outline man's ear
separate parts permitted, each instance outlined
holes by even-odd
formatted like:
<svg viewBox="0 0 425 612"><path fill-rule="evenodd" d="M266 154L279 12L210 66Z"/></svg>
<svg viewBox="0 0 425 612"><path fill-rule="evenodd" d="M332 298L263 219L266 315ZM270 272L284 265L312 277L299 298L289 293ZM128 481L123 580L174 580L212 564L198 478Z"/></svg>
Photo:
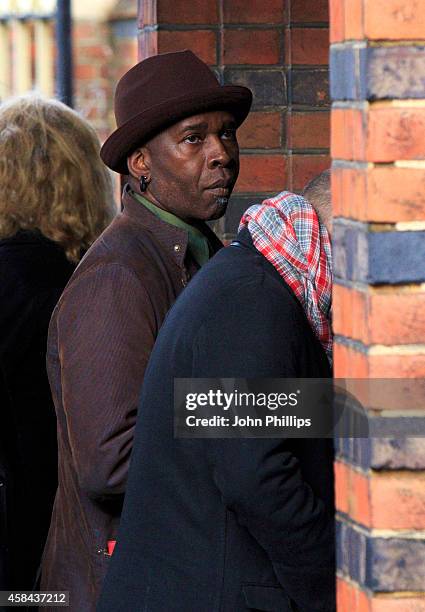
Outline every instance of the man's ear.
<svg viewBox="0 0 425 612"><path fill-rule="evenodd" d="M138 180L139 180L141 176L145 176L149 181L150 177L150 155L147 147L143 146L135 150L132 154L127 157L127 162L129 174Z"/></svg>

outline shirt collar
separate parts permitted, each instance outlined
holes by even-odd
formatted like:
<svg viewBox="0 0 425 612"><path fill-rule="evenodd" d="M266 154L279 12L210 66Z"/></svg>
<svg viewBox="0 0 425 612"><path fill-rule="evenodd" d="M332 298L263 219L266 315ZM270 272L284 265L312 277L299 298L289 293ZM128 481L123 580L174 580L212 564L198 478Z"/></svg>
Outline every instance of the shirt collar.
<svg viewBox="0 0 425 612"><path fill-rule="evenodd" d="M130 195L163 221L173 226L181 229L187 232L188 244L191 253L199 266L204 265L209 259L213 251L213 249L204 233L197 228L168 211L161 209L143 196L131 190Z"/></svg>

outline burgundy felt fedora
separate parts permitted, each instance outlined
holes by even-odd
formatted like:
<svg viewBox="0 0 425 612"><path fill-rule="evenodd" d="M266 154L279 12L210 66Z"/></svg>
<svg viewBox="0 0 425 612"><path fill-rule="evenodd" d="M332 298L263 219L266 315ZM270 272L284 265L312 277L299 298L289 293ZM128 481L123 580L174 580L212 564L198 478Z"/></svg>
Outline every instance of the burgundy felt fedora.
<svg viewBox="0 0 425 612"><path fill-rule="evenodd" d="M127 157L133 150L167 127L188 116L214 110L228 110L233 114L238 126L242 123L248 114L252 101L251 91L247 87L228 85L222 87L208 66L189 50L156 55L142 61L129 70L118 83L115 95L115 112L117 128L104 143L100 154L105 164L113 170L122 174L128 174Z"/></svg>

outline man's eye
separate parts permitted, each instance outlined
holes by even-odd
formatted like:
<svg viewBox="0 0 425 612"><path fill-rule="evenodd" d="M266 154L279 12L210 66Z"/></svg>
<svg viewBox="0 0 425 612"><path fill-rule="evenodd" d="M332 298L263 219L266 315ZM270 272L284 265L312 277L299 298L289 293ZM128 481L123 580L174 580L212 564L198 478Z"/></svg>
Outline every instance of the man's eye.
<svg viewBox="0 0 425 612"><path fill-rule="evenodd" d="M223 138L227 139L231 139L235 140L236 138L236 130L234 129L227 129L223 131L222 136Z"/></svg>
<svg viewBox="0 0 425 612"><path fill-rule="evenodd" d="M196 144L200 142L201 140L200 136L195 134L191 134L193 135L187 135L189 136L185 137L184 141L190 144Z"/></svg>

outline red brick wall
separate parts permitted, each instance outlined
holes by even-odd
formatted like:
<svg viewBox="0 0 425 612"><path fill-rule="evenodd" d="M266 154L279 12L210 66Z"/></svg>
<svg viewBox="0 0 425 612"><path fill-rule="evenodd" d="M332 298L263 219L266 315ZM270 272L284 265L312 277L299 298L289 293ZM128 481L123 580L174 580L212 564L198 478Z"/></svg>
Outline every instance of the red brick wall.
<svg viewBox="0 0 425 612"><path fill-rule="evenodd" d="M397 384L385 381L392 392L387 394L382 390L367 407L370 420L380 418L380 431L399 419L399 428L407 426L410 437L404 438L394 434L376 438L339 441L336 468L336 498L338 514L338 610L344 612L425 612L425 441L409 420L413 414L424 420L425 394L422 384L425 377L425 195L424 139L425 135L425 67L422 42L425 37L425 3L414 0L331 0L331 60L333 191L334 222L333 243L335 280L334 289L335 373L336 377L397 379Z"/></svg>
<svg viewBox="0 0 425 612"><path fill-rule="evenodd" d="M249 204L285 189L300 190L310 178L329 166L329 106L327 61L328 53L328 23L327 2L321 0L311 3L295 0L269 0L262 2L255 0L204 0L189 2L185 0L141 0L139 6L139 57L143 59L153 54L190 48L214 69L223 83L236 83L250 87L254 95L253 111L238 133L241 150L241 172L226 218L220 222L219 232L226 237L234 235L240 216Z"/></svg>
<svg viewBox="0 0 425 612"><path fill-rule="evenodd" d="M137 48L137 26L136 3L128 0L117 2L117 7L104 21L94 20L75 20L73 24L75 106L93 125L103 142L115 127L115 121L113 111L113 97L116 84L121 76L138 61Z"/></svg>
<svg viewBox="0 0 425 612"><path fill-rule="evenodd" d="M115 87L122 75L138 62L137 20L136 3L132 0L120 0L111 14L105 20L74 20L73 28L75 108L90 121L97 132L102 143L116 127L113 109L113 102ZM115 186L115 197L118 207L121 197L121 182L119 176L114 174Z"/></svg>
<svg viewBox="0 0 425 612"><path fill-rule="evenodd" d="M107 23L88 21L74 21L73 30L74 72L75 106L90 122L98 133L101 140L105 139L109 131L110 125L110 111L112 92L112 86L109 74L109 65L113 57L112 50L109 40L109 27Z"/></svg>
<svg viewBox="0 0 425 612"><path fill-rule="evenodd" d="M306 2L302 0L292 0L287 9L287 23L285 31L285 63L287 67L289 86L287 121L287 146L290 152L291 176L290 189L300 191L307 181L330 165L328 153L330 135L329 130L328 56L329 50L328 5L327 1Z"/></svg>

